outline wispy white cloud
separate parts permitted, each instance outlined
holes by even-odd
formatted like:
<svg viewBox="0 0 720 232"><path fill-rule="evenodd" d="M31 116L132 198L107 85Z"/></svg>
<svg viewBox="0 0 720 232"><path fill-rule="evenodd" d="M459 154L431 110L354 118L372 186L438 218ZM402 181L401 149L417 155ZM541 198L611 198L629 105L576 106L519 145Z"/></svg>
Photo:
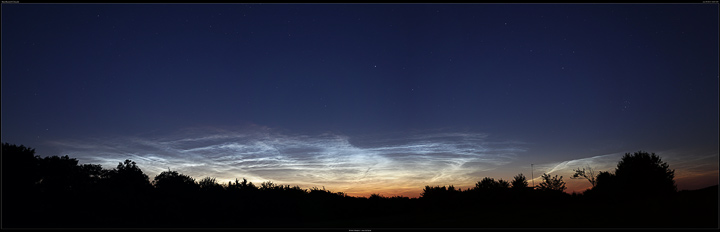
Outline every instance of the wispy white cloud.
<svg viewBox="0 0 720 232"><path fill-rule="evenodd" d="M601 171L610 171L616 165L623 153L613 153L607 154L594 156L585 158L576 159L544 164L539 164L535 166L536 170L537 171L548 174L559 173L565 174L567 170L573 170L571 169L581 168L589 166L596 170Z"/></svg>
<svg viewBox="0 0 720 232"><path fill-rule="evenodd" d="M534 181L537 185L542 182L541 174L547 174L553 176L562 176L564 181L566 182L567 191L573 192L571 191L583 192L581 191L592 186L587 180L581 179L573 179L569 178L575 173L573 169L591 167L597 175L600 171L614 171L614 168L624 153L611 153L607 154L599 155L583 158L548 163L538 164L535 165L535 171L534 179L527 180L530 182Z"/></svg>
<svg viewBox="0 0 720 232"><path fill-rule="evenodd" d="M77 158L82 162L101 164L106 168L112 168L125 159L133 159L151 178L168 168L198 178L212 176L223 182L245 177L252 181L270 180L278 183L295 184L307 187L316 186L334 186L338 191L353 192L362 192L383 186L393 186L397 188L420 188L425 185L446 185L466 181L470 182L478 177L471 176L480 169L490 170L511 162L517 154L525 150L517 143L489 142L487 134L473 133L424 133L382 140L352 140L347 136L329 133L317 135L288 135L265 128L240 132L205 128L188 130L170 135L143 136L67 141L57 141L53 144L62 149L62 154Z"/></svg>
<svg viewBox="0 0 720 232"><path fill-rule="evenodd" d="M686 177L687 179L698 176L715 176L715 178L705 178L707 183L717 182L718 159L718 153L714 152L706 154L698 154L683 152L672 150L655 152L664 162L668 163L670 168L675 170L675 179L679 189L703 187L709 185L704 182L702 184L692 185L692 183L684 183ZM567 183L568 191L576 191L580 192L585 189L590 188L591 184L586 180L582 179L569 179L575 173L572 169L584 168L588 166L595 170L596 174L602 171L614 172L617 165L625 153L613 153L577 159L554 162L535 165L535 183L540 183L542 172L552 175L564 176L563 180ZM693 182L698 180L689 180Z"/></svg>

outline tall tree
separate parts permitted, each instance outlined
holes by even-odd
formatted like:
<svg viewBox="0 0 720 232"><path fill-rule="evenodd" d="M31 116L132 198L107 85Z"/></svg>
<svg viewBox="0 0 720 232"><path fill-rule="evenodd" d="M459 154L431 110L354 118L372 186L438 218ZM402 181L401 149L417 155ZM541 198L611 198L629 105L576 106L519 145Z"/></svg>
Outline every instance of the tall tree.
<svg viewBox="0 0 720 232"><path fill-rule="evenodd" d="M529 186L526 178L521 172L520 174L516 175L511 182L513 190L514 189L524 189Z"/></svg>
<svg viewBox="0 0 720 232"><path fill-rule="evenodd" d="M142 171L133 160L125 160L124 162L120 162L116 168L108 171L105 174L107 178L105 181L109 188L115 191L119 191L125 193L139 193L151 189L151 187L148 176L142 172Z"/></svg>
<svg viewBox="0 0 720 232"><path fill-rule="evenodd" d="M540 177L544 180L538 185L538 189L541 190L554 191L558 191L562 192L566 189L565 182L561 179L564 177L560 176L559 179L557 175L553 177L545 173Z"/></svg>
<svg viewBox="0 0 720 232"><path fill-rule="evenodd" d="M40 188L44 191L73 191L77 185L76 181L79 181L81 174L81 170L78 165L78 160L74 158L70 158L67 156L51 156L40 159L40 172L41 178L38 182Z"/></svg>
<svg viewBox="0 0 720 232"><path fill-rule="evenodd" d="M153 183L156 188L162 192L167 193L189 193L198 190L199 186L192 177L182 174L181 174L176 171L164 171L155 177Z"/></svg>
<svg viewBox="0 0 720 232"><path fill-rule="evenodd" d="M615 170L615 177L620 189L626 194L642 196L663 195L675 193L677 189L674 179L674 170L669 168L669 165L654 153L648 153L643 151L639 151L632 154L627 153L622 157Z"/></svg>
<svg viewBox="0 0 720 232"><path fill-rule="evenodd" d="M587 179L591 184L593 188L596 184L596 177L595 170L587 164L586 167L581 169L581 168L574 169L573 171L575 172L571 177L571 179Z"/></svg>
<svg viewBox="0 0 720 232"><path fill-rule="evenodd" d="M17 145L6 143L2 143L2 182L5 187L4 189L21 190L27 190L41 179L39 172L40 157L35 156L35 149L21 145Z"/></svg>
<svg viewBox="0 0 720 232"><path fill-rule="evenodd" d="M617 184L616 178L614 174L610 172L600 171L596 178L596 185L591 189L594 193L607 196L614 194L619 188Z"/></svg>

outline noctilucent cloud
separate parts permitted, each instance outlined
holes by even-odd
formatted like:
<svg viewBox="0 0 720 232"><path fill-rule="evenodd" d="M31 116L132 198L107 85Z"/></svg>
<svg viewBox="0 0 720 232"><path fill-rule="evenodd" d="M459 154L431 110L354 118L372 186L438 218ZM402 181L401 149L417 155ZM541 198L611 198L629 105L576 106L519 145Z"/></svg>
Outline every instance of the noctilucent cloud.
<svg viewBox="0 0 720 232"><path fill-rule="evenodd" d="M569 192L580 192L590 187L588 180L570 179L574 169L589 165L599 171L612 171L624 153L642 150L656 153L675 170L678 189L697 189L718 183L718 4L2 4L2 142L34 147L40 156L67 155L84 163L100 164L109 169L126 159L134 160L150 178L169 168L198 179L208 176L223 182L244 178L256 182L269 181L308 188L316 186L356 196L368 196L372 193L417 197L424 186L451 185L465 189L485 177L508 180L520 173L538 182L542 173L564 176Z"/></svg>

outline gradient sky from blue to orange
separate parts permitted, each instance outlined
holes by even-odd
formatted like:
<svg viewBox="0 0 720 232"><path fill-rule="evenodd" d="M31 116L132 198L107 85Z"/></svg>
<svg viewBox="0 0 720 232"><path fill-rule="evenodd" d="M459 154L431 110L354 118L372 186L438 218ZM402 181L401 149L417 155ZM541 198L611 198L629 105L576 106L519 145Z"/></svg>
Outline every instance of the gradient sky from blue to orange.
<svg viewBox="0 0 720 232"><path fill-rule="evenodd" d="M135 160L151 178L168 167L199 179L208 175L224 181L243 178L309 187L320 186L357 195L382 194L416 196L424 185L452 185L468 188L484 177L508 179L519 173L537 177L543 173L565 176L570 191L581 191L590 185L584 180L569 180L573 168L590 165L604 171L612 169L623 153L641 150L657 153L676 170L679 189L695 189L718 183L718 4L3 4L2 15L2 141L34 147L41 156L68 155L86 163L96 163L110 169L126 158Z"/></svg>

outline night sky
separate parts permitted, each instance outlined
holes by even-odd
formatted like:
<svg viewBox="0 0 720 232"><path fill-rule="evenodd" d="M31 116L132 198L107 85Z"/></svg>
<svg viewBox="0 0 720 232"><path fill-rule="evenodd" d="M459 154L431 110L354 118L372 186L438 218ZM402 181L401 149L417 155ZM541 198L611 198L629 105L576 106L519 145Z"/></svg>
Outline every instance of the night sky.
<svg viewBox="0 0 720 232"><path fill-rule="evenodd" d="M2 4L2 142L33 147L39 156L68 155L84 163L102 164L108 170L127 158L135 161L150 178L169 169L200 179L209 175L223 182L244 178L257 183L267 180L307 188L315 186L363 197L371 193L417 197L425 185L453 185L465 189L485 177L508 180L518 173L537 178L543 173L564 176L569 192L590 188L589 181L570 179L572 169L589 165L601 171L612 171L623 153L641 150L658 153L675 171L679 189L697 189L718 183L718 4Z"/></svg>

